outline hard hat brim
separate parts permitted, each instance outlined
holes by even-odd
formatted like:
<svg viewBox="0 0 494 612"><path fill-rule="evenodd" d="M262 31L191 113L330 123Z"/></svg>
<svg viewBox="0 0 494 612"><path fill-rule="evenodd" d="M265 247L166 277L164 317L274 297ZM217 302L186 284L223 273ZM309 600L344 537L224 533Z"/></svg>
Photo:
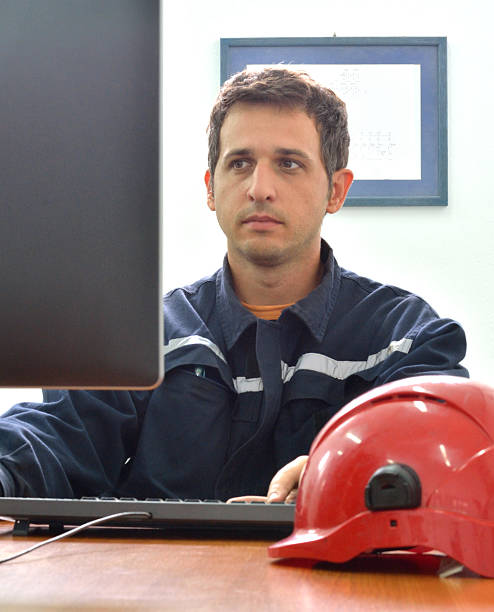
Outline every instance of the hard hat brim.
<svg viewBox="0 0 494 612"><path fill-rule="evenodd" d="M291 535L270 546L268 550L269 556L275 558L304 558L337 563L343 563L363 553L367 553L379 549L406 549L418 547L428 550L437 550L458 561L471 570L480 575L494 578L494 522L481 520L455 513L422 507L410 510L363 512L342 524L330 529L300 529L296 527Z"/></svg>

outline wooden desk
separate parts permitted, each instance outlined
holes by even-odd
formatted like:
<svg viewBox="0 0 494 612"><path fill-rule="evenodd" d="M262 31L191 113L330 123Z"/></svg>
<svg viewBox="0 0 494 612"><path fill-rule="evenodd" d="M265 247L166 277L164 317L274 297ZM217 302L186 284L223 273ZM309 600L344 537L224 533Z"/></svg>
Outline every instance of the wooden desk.
<svg viewBox="0 0 494 612"><path fill-rule="evenodd" d="M165 537L163 533L145 530L125 532L115 529L94 529L88 533L54 543L0 566L0 608L3 612L14 610L162 610L180 611L231 610L238 612L335 610L339 612L373 610L381 612L488 610L494 605L494 580L463 576L444 579L437 577L439 558L430 556L390 555L373 558L361 558L343 566L306 562L272 561L266 556L268 541L256 540L186 539L177 535ZM0 522L0 556L4 557L47 537L47 533L26 537L13 537L8 524Z"/></svg>

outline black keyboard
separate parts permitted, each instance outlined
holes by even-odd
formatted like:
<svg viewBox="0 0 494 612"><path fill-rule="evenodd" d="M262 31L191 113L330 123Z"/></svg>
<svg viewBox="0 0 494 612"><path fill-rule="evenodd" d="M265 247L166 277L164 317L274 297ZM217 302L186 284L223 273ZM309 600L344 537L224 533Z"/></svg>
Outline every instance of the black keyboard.
<svg viewBox="0 0 494 612"><path fill-rule="evenodd" d="M244 532L272 532L278 535L288 534L292 530L296 504L253 502L241 502L227 503L216 500L199 500L153 499L139 500L131 498L92 498L70 499L38 498L18 498L0 497L0 515L15 519L14 534L27 535L30 525L45 525L56 531L61 531L66 526L79 525L99 518L124 512L133 514L113 518L103 524L111 526L159 528L193 530L217 530Z"/></svg>

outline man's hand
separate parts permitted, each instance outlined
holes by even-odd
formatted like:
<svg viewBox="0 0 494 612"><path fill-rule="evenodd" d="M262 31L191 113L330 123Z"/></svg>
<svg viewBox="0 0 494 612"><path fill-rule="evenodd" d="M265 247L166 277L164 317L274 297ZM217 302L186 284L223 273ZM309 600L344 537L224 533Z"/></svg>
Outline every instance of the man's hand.
<svg viewBox="0 0 494 612"><path fill-rule="evenodd" d="M308 455L298 457L279 470L272 479L266 496L245 496L230 498L227 503L237 501L264 501L268 503L275 502L285 502L287 503L294 502L297 496L299 484L304 472L308 457Z"/></svg>

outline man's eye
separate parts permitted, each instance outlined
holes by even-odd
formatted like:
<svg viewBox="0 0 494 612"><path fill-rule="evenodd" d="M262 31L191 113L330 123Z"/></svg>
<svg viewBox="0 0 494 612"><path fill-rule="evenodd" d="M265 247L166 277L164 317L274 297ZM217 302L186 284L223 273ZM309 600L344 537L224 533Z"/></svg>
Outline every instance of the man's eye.
<svg viewBox="0 0 494 612"><path fill-rule="evenodd" d="M299 168L300 168L300 164L297 162L293 160L289 159L283 159L280 164L283 169L293 170Z"/></svg>
<svg viewBox="0 0 494 612"><path fill-rule="evenodd" d="M245 169L248 163L247 160L241 159L236 159L231 162L231 167L234 169L238 170Z"/></svg>

